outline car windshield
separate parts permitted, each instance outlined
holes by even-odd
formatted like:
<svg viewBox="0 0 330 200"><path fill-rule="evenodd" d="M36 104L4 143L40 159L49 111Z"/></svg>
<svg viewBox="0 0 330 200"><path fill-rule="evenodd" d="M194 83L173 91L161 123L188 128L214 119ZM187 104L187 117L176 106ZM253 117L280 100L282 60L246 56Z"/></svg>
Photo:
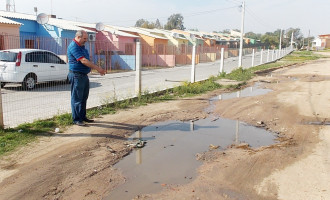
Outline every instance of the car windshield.
<svg viewBox="0 0 330 200"><path fill-rule="evenodd" d="M19 53L7 52L9 51L0 51L0 61L13 62L15 62L17 58L17 54Z"/></svg>

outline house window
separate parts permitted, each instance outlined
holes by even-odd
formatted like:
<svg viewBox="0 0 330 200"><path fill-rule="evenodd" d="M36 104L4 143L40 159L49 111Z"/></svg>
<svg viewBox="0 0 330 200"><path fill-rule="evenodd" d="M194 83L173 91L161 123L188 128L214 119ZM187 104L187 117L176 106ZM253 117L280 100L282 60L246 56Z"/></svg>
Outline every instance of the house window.
<svg viewBox="0 0 330 200"><path fill-rule="evenodd" d="M25 48L34 49L35 48L34 45L34 40L25 40Z"/></svg>
<svg viewBox="0 0 330 200"><path fill-rule="evenodd" d="M133 55L133 44L125 44L125 54L128 55Z"/></svg>

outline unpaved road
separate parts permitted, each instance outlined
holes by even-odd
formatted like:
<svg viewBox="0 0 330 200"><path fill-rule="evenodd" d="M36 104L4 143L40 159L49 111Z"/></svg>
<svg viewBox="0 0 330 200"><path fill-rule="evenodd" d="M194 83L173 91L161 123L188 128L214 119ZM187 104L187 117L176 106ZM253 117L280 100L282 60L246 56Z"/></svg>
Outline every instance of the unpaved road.
<svg viewBox="0 0 330 200"><path fill-rule="evenodd" d="M226 100L217 102L215 112L222 117L241 120L253 125L261 121L265 123L265 128L278 133L280 142L274 145L257 149L237 148L233 147L228 149L224 152L214 151L205 152L198 158L203 160L203 164L198 170L199 176L188 185L166 185L161 193L140 195L136 199L261 199L299 200L304 199L316 200L330 199L330 128L326 125L330 116L330 95L328 91L330 84L330 59L328 58L301 65L292 66L274 71L271 76L258 76L250 82L261 81L261 86L274 90L266 95ZM127 137L135 131L144 126L157 122L168 120L187 120L207 117L207 113L203 112L208 105L211 97L220 94L224 90L218 90L201 96L189 99L173 101L148 105L143 107L121 111L114 115L109 115L96 119L96 123L91 124L87 127L72 127L51 137L42 137L39 141L21 149L11 155L2 158L0 162L0 200L17 199L101 199L106 196L117 186L125 182L125 178L113 166L118 160L129 153L130 149L124 144ZM320 122L322 125L310 125L310 122Z"/></svg>

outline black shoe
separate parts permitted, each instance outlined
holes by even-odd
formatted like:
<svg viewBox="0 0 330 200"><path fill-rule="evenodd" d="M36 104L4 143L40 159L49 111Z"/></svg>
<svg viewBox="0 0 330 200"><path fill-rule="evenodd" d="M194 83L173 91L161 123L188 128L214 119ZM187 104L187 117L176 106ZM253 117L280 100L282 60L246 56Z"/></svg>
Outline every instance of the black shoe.
<svg viewBox="0 0 330 200"><path fill-rule="evenodd" d="M75 125L81 126L85 126L87 125L83 122L77 121L79 122L74 122Z"/></svg>
<svg viewBox="0 0 330 200"><path fill-rule="evenodd" d="M89 123L91 123L95 121L91 119L90 119L86 119L82 121Z"/></svg>

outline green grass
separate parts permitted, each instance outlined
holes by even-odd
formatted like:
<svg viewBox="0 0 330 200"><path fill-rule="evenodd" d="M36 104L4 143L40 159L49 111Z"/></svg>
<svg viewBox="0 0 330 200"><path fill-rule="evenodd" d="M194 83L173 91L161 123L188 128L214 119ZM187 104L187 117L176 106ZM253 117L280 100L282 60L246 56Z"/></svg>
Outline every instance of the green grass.
<svg viewBox="0 0 330 200"><path fill-rule="evenodd" d="M226 74L224 73L219 75L220 78L224 78L233 80L242 81L247 81L256 76L255 72L268 69L276 68L281 66L285 66L291 64L304 62L314 60L325 57L320 55L315 54L311 51L300 51L296 52L296 51L288 55L280 60L280 61L273 63L261 65L247 69L239 68L235 70L233 70L230 74Z"/></svg>
<svg viewBox="0 0 330 200"><path fill-rule="evenodd" d="M223 73L216 77L211 77L207 80L194 83L185 82L180 86L160 92L152 93L145 91L138 97L122 100L120 101L116 99L116 93L111 97L109 97L102 102L102 106L96 108L88 109L87 114L88 119L108 114L114 114L119 110L142 106L152 103L172 100L180 98L189 97L197 95L220 88L237 89L246 84L248 80L255 76L256 71L274 68L292 63L298 63L310 60L314 60L320 58L321 56L316 55L311 52L305 51L300 52L295 52L285 57L279 62L262 65L247 69L238 68L230 73L229 74ZM37 140L38 136L50 136L53 134L56 127L64 128L68 126L72 125L72 119L70 113L58 115L46 120L38 120L32 123L22 124L15 128L0 130L0 156L4 155L11 152L20 147ZM222 86L215 81L223 78L240 81L244 82L238 85Z"/></svg>

